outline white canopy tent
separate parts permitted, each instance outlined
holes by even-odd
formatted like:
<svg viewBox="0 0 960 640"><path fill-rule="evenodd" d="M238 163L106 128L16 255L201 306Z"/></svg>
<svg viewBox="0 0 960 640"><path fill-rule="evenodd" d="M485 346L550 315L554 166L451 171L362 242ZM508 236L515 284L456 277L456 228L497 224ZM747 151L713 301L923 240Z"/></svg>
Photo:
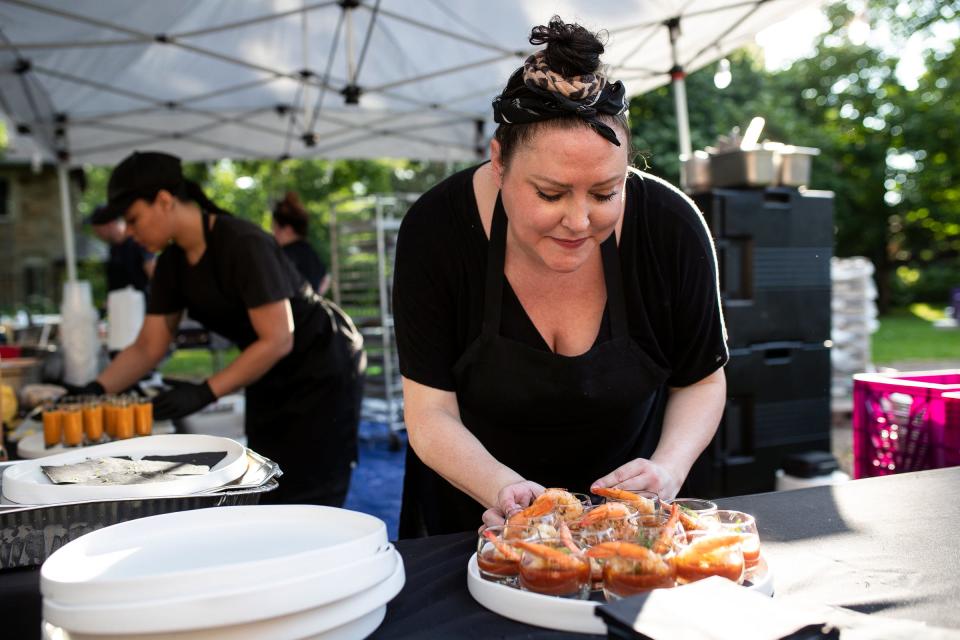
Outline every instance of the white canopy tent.
<svg viewBox="0 0 960 640"><path fill-rule="evenodd" d="M814 4L817 0L385 0L166 0L157 3L122 0L0 0L0 107L20 137L29 136L42 154L60 161L65 224L69 209L65 177L67 164L113 164L134 149L166 150L187 160L302 157L351 158L396 157L458 161L482 156L493 129L490 101L533 47L526 41L531 27L555 14L610 33L605 59L613 76L625 82L629 96L675 81L682 151L690 152L682 77L751 41L758 31ZM68 236L68 278L73 279L72 238Z"/></svg>

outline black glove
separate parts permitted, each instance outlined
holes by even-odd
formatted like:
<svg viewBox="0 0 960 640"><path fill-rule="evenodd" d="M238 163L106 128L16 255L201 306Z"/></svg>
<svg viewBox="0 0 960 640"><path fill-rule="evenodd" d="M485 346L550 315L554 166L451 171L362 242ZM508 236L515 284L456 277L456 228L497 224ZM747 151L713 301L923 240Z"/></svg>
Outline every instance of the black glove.
<svg viewBox="0 0 960 640"><path fill-rule="evenodd" d="M198 384L193 383L177 382L173 388L156 396L153 401L153 415L156 420L172 420L181 418L196 412L217 399L208 383L205 381Z"/></svg>
<svg viewBox="0 0 960 640"><path fill-rule="evenodd" d="M94 380L83 386L76 386L64 383L60 386L64 386L67 390L67 395L72 396L99 396L105 394L105 389L100 383Z"/></svg>

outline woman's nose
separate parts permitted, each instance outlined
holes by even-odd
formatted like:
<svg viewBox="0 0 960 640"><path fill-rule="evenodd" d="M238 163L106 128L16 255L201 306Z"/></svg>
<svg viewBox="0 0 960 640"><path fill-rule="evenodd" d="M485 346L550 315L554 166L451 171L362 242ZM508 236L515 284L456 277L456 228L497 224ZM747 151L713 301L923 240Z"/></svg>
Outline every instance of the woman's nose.
<svg viewBox="0 0 960 640"><path fill-rule="evenodd" d="M580 233L588 229L590 223L589 219L590 211L588 204L584 202L574 201L570 208L564 216L563 225L575 233Z"/></svg>

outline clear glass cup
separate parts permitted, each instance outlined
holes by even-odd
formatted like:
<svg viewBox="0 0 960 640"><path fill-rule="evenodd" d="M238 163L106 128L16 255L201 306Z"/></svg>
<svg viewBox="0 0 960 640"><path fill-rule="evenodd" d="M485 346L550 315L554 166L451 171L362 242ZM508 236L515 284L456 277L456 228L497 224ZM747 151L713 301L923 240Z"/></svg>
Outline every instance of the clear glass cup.
<svg viewBox="0 0 960 640"><path fill-rule="evenodd" d="M647 548L654 549L660 553L677 553L687 542L687 534L679 520L670 525L670 510L665 510L654 514L644 515L638 515L636 519L637 525L637 532L632 541Z"/></svg>
<svg viewBox="0 0 960 640"><path fill-rule="evenodd" d="M634 543L621 542L615 555L605 560L603 567L603 596L609 601L638 594L658 588L670 588L676 586L676 572L671 560L673 553L672 549L658 550Z"/></svg>
<svg viewBox="0 0 960 640"><path fill-rule="evenodd" d="M541 538L536 527L528 526L494 525L486 527L479 532L477 547L477 563L481 575L484 579L512 586L516 586L519 569L519 563L522 551L511 543L519 540L530 542L539 542Z"/></svg>
<svg viewBox="0 0 960 640"><path fill-rule="evenodd" d="M631 540L636 533L637 528L636 517L638 513L635 507L626 503L616 502L608 502L591 507L575 525L574 531L579 535L588 537L594 533L610 529L615 540Z"/></svg>
<svg viewBox="0 0 960 640"><path fill-rule="evenodd" d="M516 545L521 547L523 551L520 561L518 581L521 589L543 594L576 599L587 599L590 588L590 564L587 558L572 551L565 542L558 538L547 538L535 543L520 542Z"/></svg>
<svg viewBox="0 0 960 640"><path fill-rule="evenodd" d="M709 530L698 530L686 532L689 542L673 558L678 583L683 584L696 581L714 575L724 577L739 584L744 580L745 567L741 535L724 532L719 526Z"/></svg>
<svg viewBox="0 0 960 640"><path fill-rule="evenodd" d="M746 573L745 579L752 579L760 558L760 538L754 516L743 512L732 510L717 510L716 517L721 531L740 535Z"/></svg>
<svg viewBox="0 0 960 640"><path fill-rule="evenodd" d="M688 532L700 530L706 530L717 524L716 515L718 508L715 502L709 500L697 498L678 498L664 503L664 510L669 511L673 504L679 505L681 509L680 514L680 521L684 528Z"/></svg>
<svg viewBox="0 0 960 640"><path fill-rule="evenodd" d="M598 527L589 527L585 529L579 527L571 531L573 538L577 544L585 550L589 550L592 547L607 542L613 542L617 540L616 531L611 527L604 528ZM603 586L603 566L606 559L590 557L589 561L591 569L591 591L601 591Z"/></svg>

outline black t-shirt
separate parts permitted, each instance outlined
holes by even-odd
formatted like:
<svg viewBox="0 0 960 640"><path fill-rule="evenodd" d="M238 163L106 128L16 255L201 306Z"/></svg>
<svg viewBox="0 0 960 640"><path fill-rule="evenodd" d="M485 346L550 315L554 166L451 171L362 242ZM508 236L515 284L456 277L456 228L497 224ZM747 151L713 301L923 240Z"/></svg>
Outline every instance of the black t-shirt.
<svg viewBox="0 0 960 640"><path fill-rule="evenodd" d="M158 259L147 306L147 314L168 314L186 309L192 318L244 348L256 340L257 336L247 313L249 309L286 299L290 301L295 325L293 355L305 352L318 334L330 331L330 321L322 306L272 236L250 222L227 215L217 215L214 227L208 234L206 251L196 265L189 265L183 250L174 243L164 250Z"/></svg>
<svg viewBox="0 0 960 640"><path fill-rule="evenodd" d="M728 358L725 330L719 302L716 260L711 239L701 214L689 198L660 178L641 172L632 172L627 181L627 198L619 249L630 335L658 365L670 371L669 386L680 387L697 382L724 365ZM396 332L401 374L412 380L439 390L457 391L452 367L479 334L482 326L484 285L488 242L482 225L472 185L475 167L449 177L422 196L403 219L397 243L393 299ZM503 301L500 335L546 351L550 349L533 324L504 276ZM606 310L597 342L610 339L608 314Z"/></svg>
<svg viewBox="0 0 960 640"><path fill-rule="evenodd" d="M319 286L327 272L326 267L312 247L304 240L299 240L283 246L283 251L315 291L319 291Z"/></svg>
<svg viewBox="0 0 960 640"><path fill-rule="evenodd" d="M141 291L146 291L149 283L149 278L144 269L144 263L152 259L152 254L128 236L122 243L109 245L109 256L105 266L106 270L107 290L112 291L131 286Z"/></svg>

